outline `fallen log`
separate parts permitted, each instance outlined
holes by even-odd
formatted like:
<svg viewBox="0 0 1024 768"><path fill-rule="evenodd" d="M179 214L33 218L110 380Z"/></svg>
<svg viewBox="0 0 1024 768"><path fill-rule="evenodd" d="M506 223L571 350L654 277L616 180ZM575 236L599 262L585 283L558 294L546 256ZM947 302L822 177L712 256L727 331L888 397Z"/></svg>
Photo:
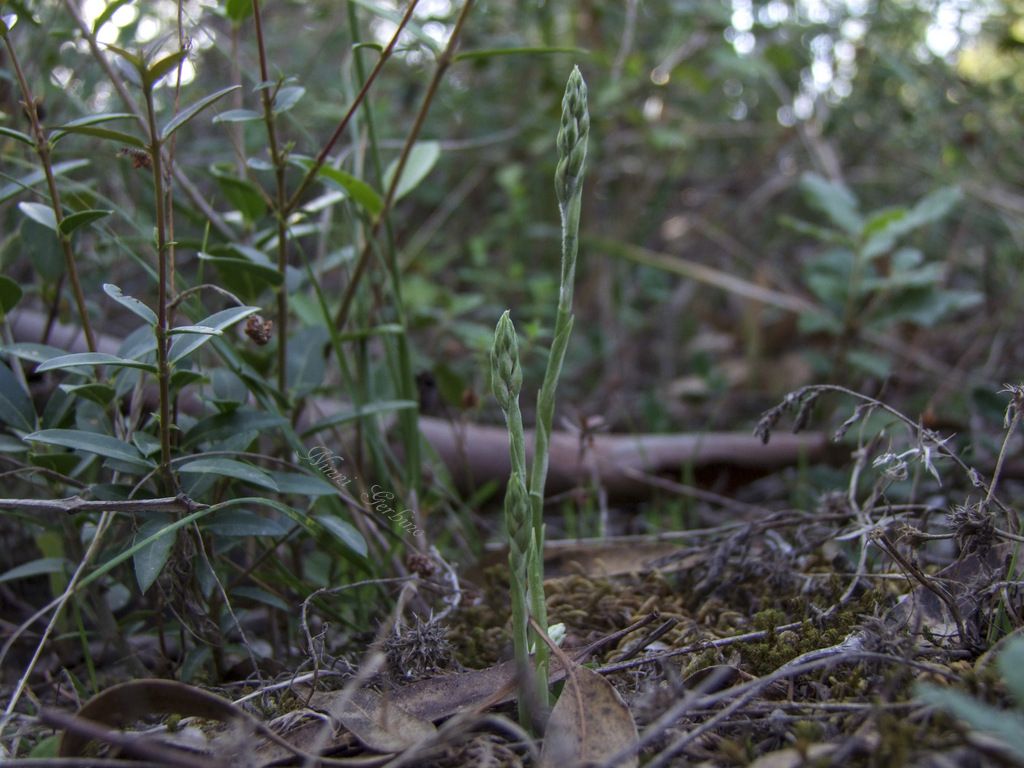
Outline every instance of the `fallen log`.
<svg viewBox="0 0 1024 768"><path fill-rule="evenodd" d="M823 433L775 434L767 446L751 434L728 432L623 435L601 434L588 435L583 446L579 435L565 431L552 432L547 490L555 493L597 480L611 496L648 495L652 487L637 479L638 473L669 475L678 479L685 470L691 470L699 477L731 471L745 477L758 476L804 461L813 463L829 456L834 450ZM463 487L475 487L490 481L504 482L510 473L506 428L420 416L419 423L422 436L445 465L456 483ZM15 341L40 342L47 322L44 313L20 308L8 317ZM85 351L85 339L79 328L59 323L52 326L48 343L71 352ZM350 404L338 400L316 399L316 420L352 408ZM121 340L109 334L98 334L97 351L116 354ZM199 399L185 397L178 404L182 411L198 416L204 407ZM533 431L526 431L527 459L532 455Z"/></svg>

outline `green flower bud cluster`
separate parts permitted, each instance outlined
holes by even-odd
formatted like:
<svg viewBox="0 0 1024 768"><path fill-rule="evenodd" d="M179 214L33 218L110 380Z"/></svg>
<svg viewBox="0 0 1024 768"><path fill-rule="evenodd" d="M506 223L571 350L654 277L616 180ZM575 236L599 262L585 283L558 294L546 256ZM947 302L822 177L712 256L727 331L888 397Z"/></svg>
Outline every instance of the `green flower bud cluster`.
<svg viewBox="0 0 1024 768"><path fill-rule="evenodd" d="M491 355L492 388L502 410L507 412L511 409L513 401L518 398L522 384L522 371L520 366L517 334L510 318L510 312L506 310L497 323Z"/></svg>
<svg viewBox="0 0 1024 768"><path fill-rule="evenodd" d="M532 541L531 505L523 476L518 472L513 471L508 484L504 501L504 511L506 528L509 544L509 562L514 578L518 579L525 593L527 582L527 572L530 560Z"/></svg>
<svg viewBox="0 0 1024 768"><path fill-rule="evenodd" d="M562 113L559 132L557 136L558 162L555 175L556 192L560 203L566 205L577 189L584 173L590 121L587 103L587 88L578 67L574 68L568 80L562 102Z"/></svg>

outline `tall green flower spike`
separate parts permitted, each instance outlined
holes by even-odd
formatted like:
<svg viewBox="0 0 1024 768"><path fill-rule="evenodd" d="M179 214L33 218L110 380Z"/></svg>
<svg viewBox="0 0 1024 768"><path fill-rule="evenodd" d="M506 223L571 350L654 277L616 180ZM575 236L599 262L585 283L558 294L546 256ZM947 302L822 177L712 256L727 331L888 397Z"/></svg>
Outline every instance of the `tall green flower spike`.
<svg viewBox="0 0 1024 768"><path fill-rule="evenodd" d="M557 140L559 159L556 169L555 180L556 193L561 206L566 206L581 184L585 167L590 123L587 100L587 88L577 65L569 77L562 102L562 115Z"/></svg>
<svg viewBox="0 0 1024 768"><path fill-rule="evenodd" d="M543 631L547 631L546 607L543 586L544 525L542 515L556 390L573 325L572 308L583 178L585 171L590 122L587 103L587 87L577 66L568 79L562 102L562 114L557 138L558 160L554 179L562 226L561 282L553 340L542 385L538 395L534 454L528 482L525 464L525 440L518 397L523 382L518 353L518 339L507 310L497 324L491 355L492 388L505 416L510 440L511 476L505 499L506 530L509 538L513 627L516 659L520 670L519 714L521 723L529 728L534 722L533 702L545 708L548 703L548 647L539 637L535 644L536 688L531 691L526 671L529 658L527 623L531 615Z"/></svg>

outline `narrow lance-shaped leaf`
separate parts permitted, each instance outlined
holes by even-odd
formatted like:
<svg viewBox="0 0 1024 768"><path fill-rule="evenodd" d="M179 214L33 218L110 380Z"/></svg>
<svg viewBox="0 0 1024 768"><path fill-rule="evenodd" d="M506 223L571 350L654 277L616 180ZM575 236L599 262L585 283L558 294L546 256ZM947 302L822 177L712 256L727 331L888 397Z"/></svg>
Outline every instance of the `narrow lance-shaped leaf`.
<svg viewBox="0 0 1024 768"><path fill-rule="evenodd" d="M72 134L83 134L122 143L141 148L145 146L141 139L123 131L107 127L102 124L114 121L130 119L135 120L135 115L128 113L105 113L94 115L88 115L65 123L55 128L50 136L50 144L54 145L66 136Z"/></svg>
<svg viewBox="0 0 1024 768"><path fill-rule="evenodd" d="M48 359L36 368L37 373L54 370L102 365L106 365L116 368L133 368L153 372L157 371L154 365L105 353L89 353L74 353Z"/></svg>
<svg viewBox="0 0 1024 768"><path fill-rule="evenodd" d="M59 136L55 137L51 143L55 143L65 136L72 133L86 135L120 144L127 145L139 149L145 149L146 145L144 141L135 135L113 129L97 126L84 126L63 132Z"/></svg>
<svg viewBox="0 0 1024 768"><path fill-rule="evenodd" d="M394 201L398 201L413 190L426 177L436 164L441 154L440 142L432 141L416 142L410 152L403 170L394 195ZM389 189L397 171L398 160L394 160L385 171L383 182L385 189Z"/></svg>
<svg viewBox="0 0 1024 768"><path fill-rule="evenodd" d="M4 275L0 275L0 316L14 308L20 300L23 294L21 287L12 279Z"/></svg>
<svg viewBox="0 0 1024 768"><path fill-rule="evenodd" d="M55 214L52 207L41 203L29 202L22 202L18 204L19 210L28 218L56 233L58 231Z"/></svg>
<svg viewBox="0 0 1024 768"><path fill-rule="evenodd" d="M57 429L47 429L31 433L23 439L28 442L37 442L81 451L149 468L155 466L152 462L143 458L136 448L128 443L107 435L79 430Z"/></svg>
<svg viewBox="0 0 1024 768"><path fill-rule="evenodd" d="M70 236L76 230L89 224L112 214L112 210L90 209L76 212L63 218L58 228L60 234L65 237Z"/></svg>
<svg viewBox="0 0 1024 768"><path fill-rule="evenodd" d="M180 64L187 55L187 50L179 50L168 55L148 67L144 74L145 80L148 84L154 84Z"/></svg>
<svg viewBox="0 0 1024 768"><path fill-rule="evenodd" d="M258 120L262 118L261 114L253 110L245 109L233 109L221 113L215 116L212 121L214 123L231 122L248 122Z"/></svg>
<svg viewBox="0 0 1024 768"><path fill-rule="evenodd" d="M31 400L12 370L4 363L0 361L0 421L18 430L27 431L34 429L36 416Z"/></svg>
<svg viewBox="0 0 1024 768"><path fill-rule="evenodd" d="M117 302L152 326L157 325L157 317L154 311L141 301L133 297L123 294L122 290L116 285L112 284L104 284L103 289L106 294Z"/></svg>
<svg viewBox="0 0 1024 768"><path fill-rule="evenodd" d="M37 169L0 188L0 204L22 193L33 186L43 181L46 177L43 170ZM53 176L60 176L89 165L89 160L77 159L55 164L52 168Z"/></svg>
<svg viewBox="0 0 1024 768"><path fill-rule="evenodd" d="M168 561L175 545L177 534L176 530L173 535L163 535L138 550L133 557L133 562L136 578L142 593L145 593L156 580ZM145 521L139 528L133 543L140 542L170 526L169 520L157 518Z"/></svg>
<svg viewBox="0 0 1024 768"><path fill-rule="evenodd" d="M0 136L5 136L16 140L29 146L33 146L36 144L30 136L20 131L10 128L4 126L0 126Z"/></svg>
<svg viewBox="0 0 1024 768"><path fill-rule="evenodd" d="M239 321L259 311L259 307L243 306L220 311L209 316L198 323L198 325L215 330L223 331ZM208 342L213 337L208 333L202 334L190 334L179 336L171 346L168 356L171 363L176 363Z"/></svg>
<svg viewBox="0 0 1024 768"><path fill-rule="evenodd" d="M209 457L192 460L178 467L179 472L197 474L210 474L232 478L273 491L278 491L278 486L271 476L263 470L253 465L231 459L219 457Z"/></svg>
<svg viewBox="0 0 1024 768"><path fill-rule="evenodd" d="M226 95L241 87L236 84L214 92L187 107L172 118L160 131L159 137L160 141L166 141L174 132L197 116L202 111Z"/></svg>
<svg viewBox="0 0 1024 768"><path fill-rule="evenodd" d="M345 190L351 198L372 216L378 215L383 208L383 200L376 190L367 183L344 171L327 166L323 166L318 170L318 175L333 182ZM311 162L305 165L308 169Z"/></svg>

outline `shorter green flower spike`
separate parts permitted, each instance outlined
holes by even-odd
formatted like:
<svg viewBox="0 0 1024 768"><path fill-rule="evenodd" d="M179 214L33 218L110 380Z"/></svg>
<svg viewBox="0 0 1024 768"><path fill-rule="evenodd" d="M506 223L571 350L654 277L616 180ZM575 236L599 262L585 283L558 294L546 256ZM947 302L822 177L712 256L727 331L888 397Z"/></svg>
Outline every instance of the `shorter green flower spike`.
<svg viewBox="0 0 1024 768"><path fill-rule="evenodd" d="M511 409L513 401L518 398L522 384L522 371L520 365L517 334L510 317L510 313L507 309L497 323L491 355L492 388L502 410L507 412Z"/></svg>
<svg viewBox="0 0 1024 768"><path fill-rule="evenodd" d="M509 542L509 557L513 578L517 579L524 596L527 589L527 572L532 545L531 505L523 476L517 472L513 472L510 477L504 501L506 529Z"/></svg>
<svg viewBox="0 0 1024 768"><path fill-rule="evenodd" d="M560 127L557 138L557 145L559 158L555 175L556 194L561 205L565 206L575 193L584 175L590 121L587 102L587 88L577 65L568 79L562 102L562 113Z"/></svg>

